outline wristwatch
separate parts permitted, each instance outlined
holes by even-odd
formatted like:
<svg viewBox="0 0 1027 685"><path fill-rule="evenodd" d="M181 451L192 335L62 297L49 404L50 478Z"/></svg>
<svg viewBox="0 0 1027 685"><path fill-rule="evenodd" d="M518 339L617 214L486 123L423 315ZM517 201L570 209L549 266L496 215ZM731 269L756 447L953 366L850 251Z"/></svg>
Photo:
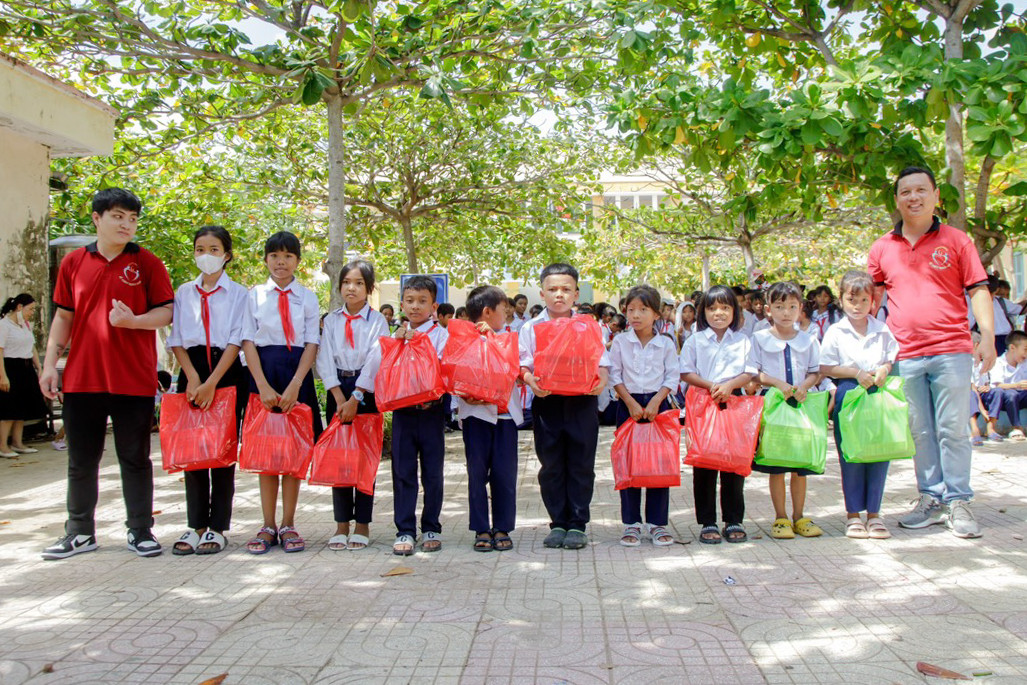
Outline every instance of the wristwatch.
<svg viewBox="0 0 1027 685"><path fill-rule="evenodd" d="M362 404L365 396L363 391L356 389L351 394L351 398L356 399L358 403Z"/></svg>

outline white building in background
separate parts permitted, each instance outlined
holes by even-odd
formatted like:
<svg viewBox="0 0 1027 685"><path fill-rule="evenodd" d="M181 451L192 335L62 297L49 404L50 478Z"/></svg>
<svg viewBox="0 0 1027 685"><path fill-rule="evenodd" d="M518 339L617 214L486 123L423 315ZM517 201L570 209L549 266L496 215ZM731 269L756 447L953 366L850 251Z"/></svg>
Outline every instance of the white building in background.
<svg viewBox="0 0 1027 685"><path fill-rule="evenodd" d="M64 157L107 156L113 152L114 126L118 113L115 109L16 59L0 52L0 200L0 298L4 299L22 292L29 292L43 305L49 305L47 228L49 213L50 159ZM46 329L45 316L39 318L37 334Z"/></svg>

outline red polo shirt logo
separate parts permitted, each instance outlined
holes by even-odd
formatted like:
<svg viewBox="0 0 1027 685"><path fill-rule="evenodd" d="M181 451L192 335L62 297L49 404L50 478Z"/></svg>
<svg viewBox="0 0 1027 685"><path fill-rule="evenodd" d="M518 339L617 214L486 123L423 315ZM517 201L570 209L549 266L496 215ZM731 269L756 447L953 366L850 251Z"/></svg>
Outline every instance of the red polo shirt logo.
<svg viewBox="0 0 1027 685"><path fill-rule="evenodd" d="M141 276L137 264L133 262L125 267L123 270L123 274L120 280L124 283L131 286L136 286L141 285Z"/></svg>
<svg viewBox="0 0 1027 685"><path fill-rule="evenodd" d="M952 262L948 248L945 246L938 246L931 255L931 266L938 270L944 270L952 266Z"/></svg>

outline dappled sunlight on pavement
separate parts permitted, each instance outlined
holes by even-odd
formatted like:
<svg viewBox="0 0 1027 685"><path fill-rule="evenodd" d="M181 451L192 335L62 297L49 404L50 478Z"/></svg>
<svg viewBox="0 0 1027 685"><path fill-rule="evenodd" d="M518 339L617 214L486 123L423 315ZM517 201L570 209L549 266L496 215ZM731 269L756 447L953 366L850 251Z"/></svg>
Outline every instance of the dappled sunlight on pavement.
<svg viewBox="0 0 1027 685"><path fill-rule="evenodd" d="M126 549L120 483L111 439L101 473L101 505L97 513L99 551L56 562L43 562L38 553L63 532L66 455L48 449L0 464L0 683L198 683L225 673L224 685L382 683L743 683L924 683L915 663L930 662L993 683L1027 683L1027 443L990 446L974 451L975 511L985 533L981 540L958 540L941 525L918 531L902 531L894 521L916 495L911 462L893 463L883 511L894 537L883 541L846 539L836 454L830 448L827 474L810 478L807 514L826 530L824 538L777 541L769 537L772 512L765 476L755 474L746 481L748 544L699 545L692 504L690 469L683 472L683 487L671 491L671 529L679 543L665 548L620 546L619 503L608 460L612 429L603 428L589 547L579 552L543 549L547 521L538 491L530 433L520 433L521 464L518 521L512 552L480 554L471 549L462 443L458 433L448 437L443 551L394 557L390 463L381 464L370 549L335 553L325 547L334 530L330 489L303 485L296 522L308 551L286 555L277 547L261 558L245 553L245 542L260 526L257 476L239 472L229 549L215 556L173 557L170 546L186 528L182 474L164 474L154 436L156 534L166 548L161 558L139 559ZM382 576L399 565L413 570L409 575Z"/></svg>

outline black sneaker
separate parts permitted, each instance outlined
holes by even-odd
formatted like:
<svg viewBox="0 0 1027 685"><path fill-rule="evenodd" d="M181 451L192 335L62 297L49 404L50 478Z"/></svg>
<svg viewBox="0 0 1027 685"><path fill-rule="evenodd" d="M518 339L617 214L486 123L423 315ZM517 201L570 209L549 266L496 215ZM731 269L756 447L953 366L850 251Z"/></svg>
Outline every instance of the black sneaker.
<svg viewBox="0 0 1027 685"><path fill-rule="evenodd" d="M163 550L160 544L154 537L149 528L137 528L128 530L128 548L134 551L141 557L153 557L161 554Z"/></svg>
<svg viewBox="0 0 1027 685"><path fill-rule="evenodd" d="M567 532L565 529L558 527L554 527L546 537L543 542L544 547L549 548L562 548Z"/></svg>
<svg viewBox="0 0 1027 685"><path fill-rule="evenodd" d="M79 554L96 550L98 547L94 536L90 535L74 534L69 534L58 540L55 544L44 549L41 555L44 560L55 560L65 558Z"/></svg>

